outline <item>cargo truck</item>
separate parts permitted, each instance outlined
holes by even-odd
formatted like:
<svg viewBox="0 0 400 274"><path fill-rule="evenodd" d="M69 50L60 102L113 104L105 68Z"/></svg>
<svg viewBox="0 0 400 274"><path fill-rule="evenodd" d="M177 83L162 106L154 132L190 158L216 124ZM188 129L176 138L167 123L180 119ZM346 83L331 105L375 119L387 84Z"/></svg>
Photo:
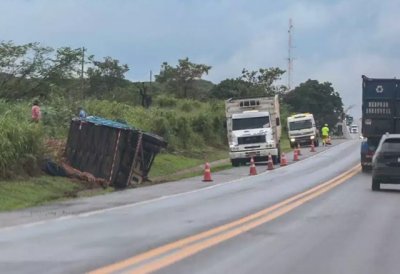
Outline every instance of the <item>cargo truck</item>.
<svg viewBox="0 0 400 274"><path fill-rule="evenodd" d="M278 163L280 158L280 139L281 135L280 110L278 96L272 97L244 98L232 98L225 101L227 133L229 146L229 155L233 166L237 166L247 163L253 157L255 161L261 161L266 160L270 154L275 165Z"/></svg>
<svg viewBox="0 0 400 274"><path fill-rule="evenodd" d="M302 113L289 116L287 119L288 136L290 143L291 148L297 147L297 145L310 145L313 141L315 146L319 146L318 135L318 131L316 127L314 118L312 113Z"/></svg>
<svg viewBox="0 0 400 274"><path fill-rule="evenodd" d="M369 78L363 75L362 78L362 127L361 131L364 138L361 145L361 160L362 170L366 171L371 169L372 159L375 151L383 134L388 133L400 133L400 80L395 78L389 79L385 78Z"/></svg>

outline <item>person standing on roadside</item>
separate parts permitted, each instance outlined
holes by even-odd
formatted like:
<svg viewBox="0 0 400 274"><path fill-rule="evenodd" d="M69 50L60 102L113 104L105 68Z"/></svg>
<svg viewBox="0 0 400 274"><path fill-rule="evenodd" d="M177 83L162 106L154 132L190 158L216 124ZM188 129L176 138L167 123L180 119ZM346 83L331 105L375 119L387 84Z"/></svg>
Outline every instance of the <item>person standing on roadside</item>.
<svg viewBox="0 0 400 274"><path fill-rule="evenodd" d="M38 123L41 119L41 111L39 103L38 99L37 101L36 99L33 103L32 109L31 112L32 117L32 121Z"/></svg>
<svg viewBox="0 0 400 274"><path fill-rule="evenodd" d="M329 131L328 124L324 124L324 126L321 130L322 136L322 140L323 146L327 145L327 140L329 136Z"/></svg>

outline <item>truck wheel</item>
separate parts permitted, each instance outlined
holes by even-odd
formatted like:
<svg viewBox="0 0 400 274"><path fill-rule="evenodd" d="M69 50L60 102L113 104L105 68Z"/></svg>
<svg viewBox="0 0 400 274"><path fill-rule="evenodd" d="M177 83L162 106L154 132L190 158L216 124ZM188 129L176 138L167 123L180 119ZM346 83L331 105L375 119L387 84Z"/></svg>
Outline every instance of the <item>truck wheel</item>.
<svg viewBox="0 0 400 274"><path fill-rule="evenodd" d="M231 159L232 166L234 167L238 167L240 164L240 160L236 159Z"/></svg>
<svg viewBox="0 0 400 274"><path fill-rule="evenodd" d="M379 191L380 189L380 185L379 181L375 178L373 176L372 181L372 190L375 191Z"/></svg>
<svg viewBox="0 0 400 274"><path fill-rule="evenodd" d="M316 140L315 143L315 147L318 147L319 145L319 140Z"/></svg>

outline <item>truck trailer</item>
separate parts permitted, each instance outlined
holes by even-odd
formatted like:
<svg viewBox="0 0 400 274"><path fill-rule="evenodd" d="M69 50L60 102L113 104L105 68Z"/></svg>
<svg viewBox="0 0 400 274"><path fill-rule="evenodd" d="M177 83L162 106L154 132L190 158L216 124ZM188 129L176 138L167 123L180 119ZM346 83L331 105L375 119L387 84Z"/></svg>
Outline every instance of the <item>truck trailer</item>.
<svg viewBox="0 0 400 274"><path fill-rule="evenodd" d="M362 79L362 134L364 138L361 145L361 159L362 171L371 170L372 158L381 138L384 133L400 133L400 80L394 78L390 79L386 78L369 78L363 74Z"/></svg>

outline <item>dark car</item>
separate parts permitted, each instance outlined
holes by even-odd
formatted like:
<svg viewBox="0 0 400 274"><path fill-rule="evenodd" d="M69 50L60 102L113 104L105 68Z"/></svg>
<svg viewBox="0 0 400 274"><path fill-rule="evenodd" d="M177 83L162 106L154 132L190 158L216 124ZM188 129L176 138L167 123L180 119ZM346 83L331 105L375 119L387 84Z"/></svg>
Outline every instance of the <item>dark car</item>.
<svg viewBox="0 0 400 274"><path fill-rule="evenodd" d="M380 184L400 184L400 134L386 134L382 136L377 149L373 157L372 164L372 190L380 190Z"/></svg>

